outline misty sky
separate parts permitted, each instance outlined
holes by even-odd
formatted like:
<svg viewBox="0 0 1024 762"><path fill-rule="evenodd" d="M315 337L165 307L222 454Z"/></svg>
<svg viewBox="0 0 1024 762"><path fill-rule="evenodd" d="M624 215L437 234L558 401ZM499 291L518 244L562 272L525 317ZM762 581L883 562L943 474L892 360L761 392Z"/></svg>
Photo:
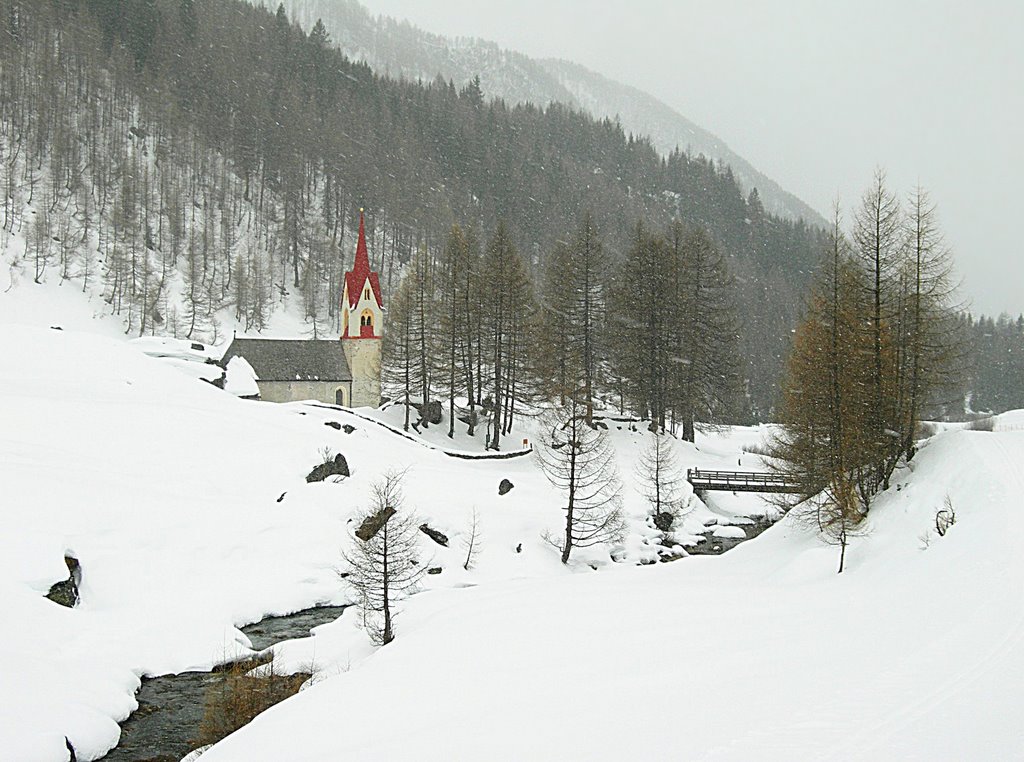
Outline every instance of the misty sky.
<svg viewBox="0 0 1024 762"><path fill-rule="evenodd" d="M770 3L718 0L714 3L643 0L612 4L565 0L518 0L514 3L454 0L362 0L374 12L407 19L428 31L454 36L478 36L537 57L567 58L655 95L719 137L766 174L826 215L837 195L851 212L878 165L887 169L891 186L905 194L919 182L931 193L964 282L964 295L977 313L1024 312L1024 257L1017 190L1024 174L1024 42L1024 1L1010 0L965 3L900 1L827 3L805 0Z"/></svg>

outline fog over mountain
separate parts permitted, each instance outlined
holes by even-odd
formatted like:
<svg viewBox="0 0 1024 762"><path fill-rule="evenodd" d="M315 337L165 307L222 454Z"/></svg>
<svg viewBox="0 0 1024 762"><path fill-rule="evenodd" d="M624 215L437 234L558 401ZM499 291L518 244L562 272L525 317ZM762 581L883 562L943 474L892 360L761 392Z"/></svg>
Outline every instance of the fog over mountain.
<svg viewBox="0 0 1024 762"><path fill-rule="evenodd" d="M441 35L482 37L534 57L570 59L615 80L641 88L716 135L781 185L826 215L836 197L851 212L878 165L886 168L892 187L908 193L918 182L932 193L974 313L1024 312L1024 256L1012 221L1016 213L1015 181L1024 173L1024 146L1017 127L1024 110L1024 49L1017 38L1024 25L1024 3L984 0L977 3L882 1L831 4L794 0L781 5L738 0L715 3L645 1L597 6L572 0L521 0L515 3L475 3L464 0L364 0L371 11L402 19Z"/></svg>
<svg viewBox="0 0 1024 762"><path fill-rule="evenodd" d="M285 9L306 29L322 18L334 42L353 59L363 60L380 73L411 79L431 80L438 76L461 85L479 75L484 95L515 103L531 102L540 106L559 101L599 117L618 118L626 131L649 136L656 147L665 155L677 147L727 163L746 192L756 186L767 211L794 219L802 218L813 224L824 224L820 214L734 152L724 141L648 93L561 58L534 58L480 38L454 37L427 32L407 22L373 14L356 0L284 0ZM265 5L276 7L275 0L265 0Z"/></svg>

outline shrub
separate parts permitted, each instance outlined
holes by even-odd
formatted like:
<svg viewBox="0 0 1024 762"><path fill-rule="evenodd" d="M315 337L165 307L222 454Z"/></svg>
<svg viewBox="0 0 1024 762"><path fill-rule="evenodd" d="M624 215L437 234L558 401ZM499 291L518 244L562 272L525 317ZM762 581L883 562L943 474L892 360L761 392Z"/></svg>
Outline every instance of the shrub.
<svg viewBox="0 0 1024 762"><path fill-rule="evenodd" d="M935 517L935 528L937 533L940 537L944 536L950 527L956 523L956 514L950 497L947 495L944 501L944 507L937 511Z"/></svg>
<svg viewBox="0 0 1024 762"><path fill-rule="evenodd" d="M235 662L218 671L214 680L205 691L203 715L195 742L198 747L215 743L247 724L260 713L297 692L310 675L306 673L282 674L275 666L272 655L269 660L251 659Z"/></svg>

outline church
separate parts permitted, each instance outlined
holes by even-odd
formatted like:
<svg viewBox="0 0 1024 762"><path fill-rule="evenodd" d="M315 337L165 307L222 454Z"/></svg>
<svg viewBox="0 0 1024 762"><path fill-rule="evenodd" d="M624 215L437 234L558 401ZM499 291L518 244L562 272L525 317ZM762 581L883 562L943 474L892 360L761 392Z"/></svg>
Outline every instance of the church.
<svg viewBox="0 0 1024 762"><path fill-rule="evenodd" d="M349 407L378 407L381 399L380 367L383 320L383 302L378 273L371 270L366 242L363 213L361 209L354 268L345 273L343 291L340 302L341 332L339 340L298 340L234 338L220 362L225 369L232 358L242 356L254 370L261 400L276 402L312 400Z"/></svg>

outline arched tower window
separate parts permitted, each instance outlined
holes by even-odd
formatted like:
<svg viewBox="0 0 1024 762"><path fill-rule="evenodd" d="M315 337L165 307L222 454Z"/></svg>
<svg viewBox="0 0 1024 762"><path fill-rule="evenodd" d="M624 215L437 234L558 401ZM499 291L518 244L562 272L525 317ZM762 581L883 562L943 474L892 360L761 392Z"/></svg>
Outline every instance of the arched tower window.
<svg viewBox="0 0 1024 762"><path fill-rule="evenodd" d="M374 337L374 317L373 312L369 309L365 309L362 313L360 319L360 337Z"/></svg>

